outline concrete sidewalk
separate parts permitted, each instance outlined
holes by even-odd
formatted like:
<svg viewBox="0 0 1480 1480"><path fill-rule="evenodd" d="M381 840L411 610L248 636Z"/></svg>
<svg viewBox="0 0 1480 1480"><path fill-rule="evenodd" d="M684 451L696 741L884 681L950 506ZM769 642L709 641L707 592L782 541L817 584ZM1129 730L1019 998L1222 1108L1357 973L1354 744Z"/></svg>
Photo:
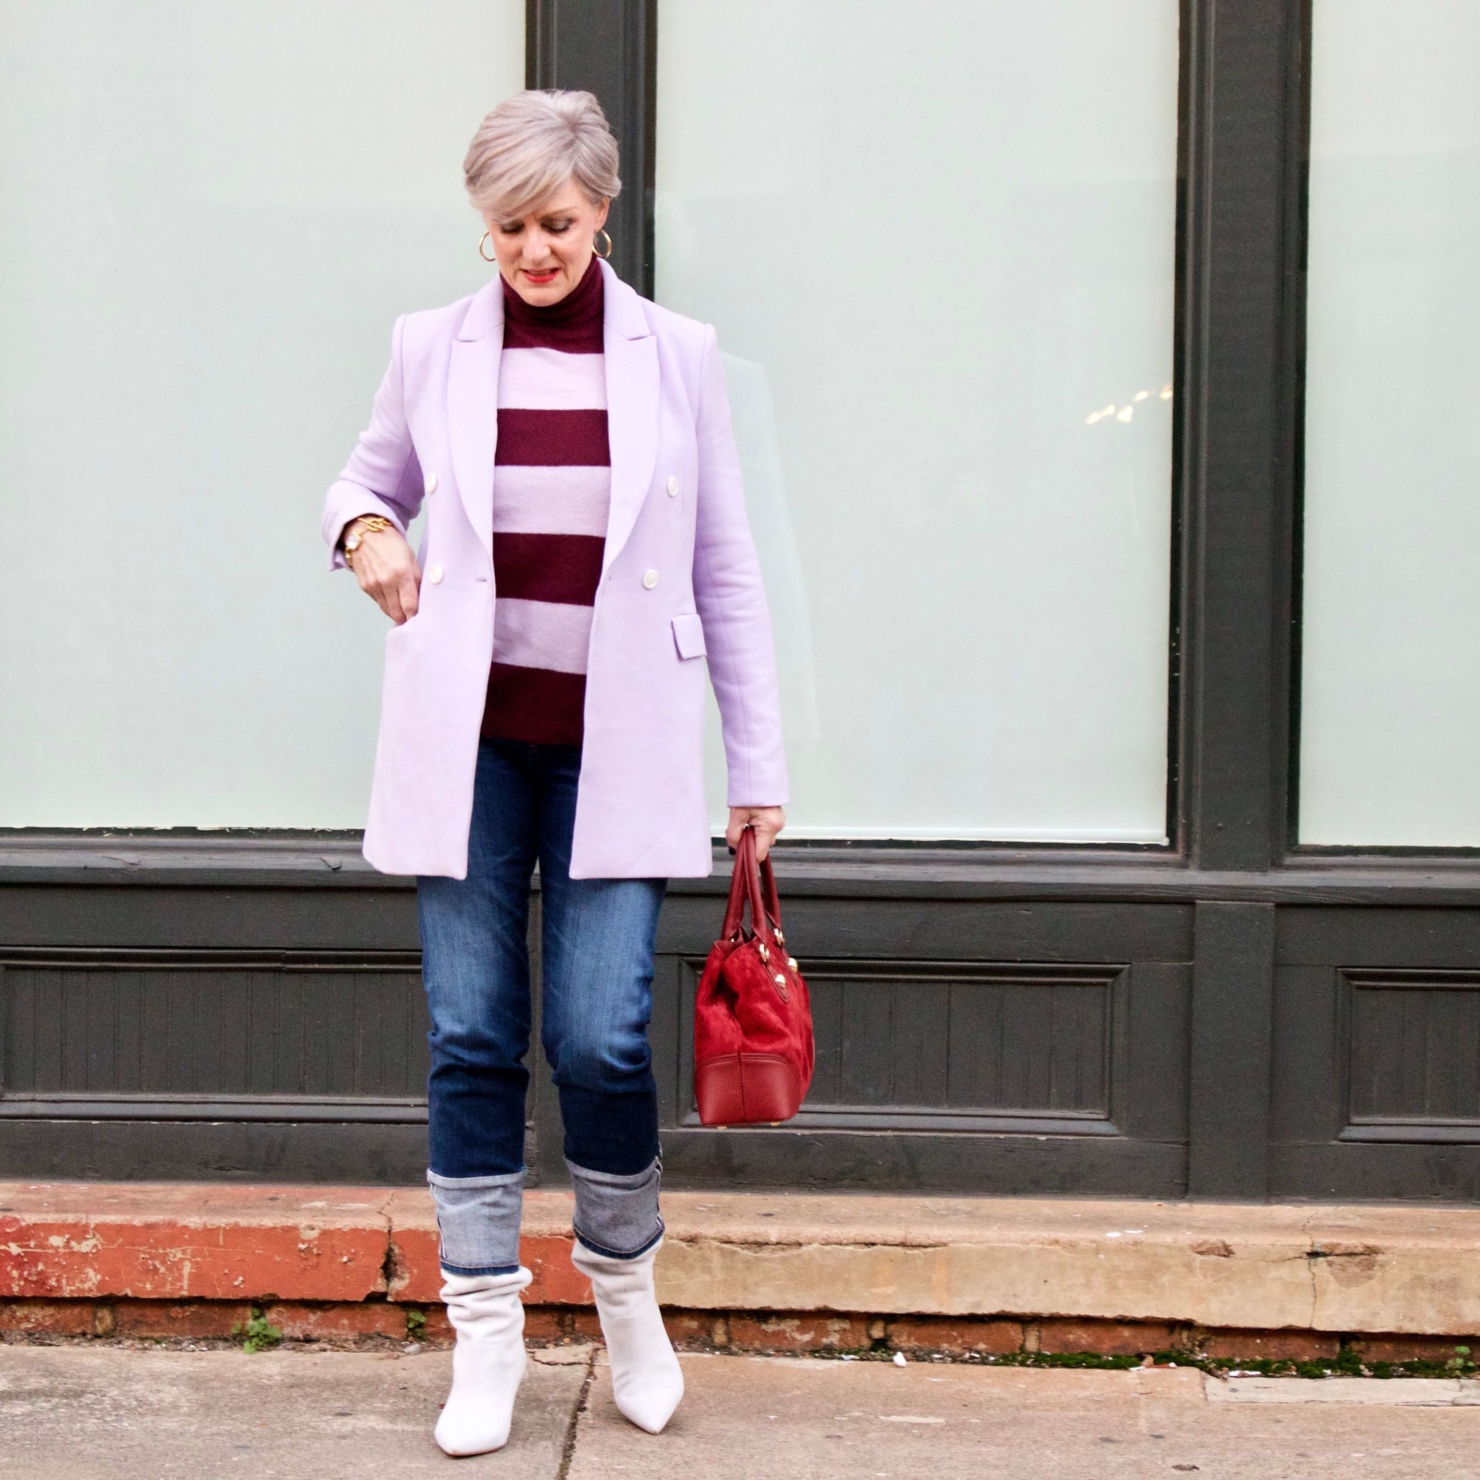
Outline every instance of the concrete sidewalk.
<svg viewBox="0 0 1480 1480"><path fill-rule="evenodd" d="M96 1345L0 1346L0 1477L48 1475L49 1480L211 1480L219 1475L281 1480L482 1475L519 1480L689 1480L711 1474L730 1480L969 1480L1006 1473L1018 1480L1102 1480L1194 1474L1204 1480L1346 1480L1354 1473L1380 1474L1384 1480L1480 1480L1480 1395L1459 1382L1213 1379L1191 1370L1074 1371L915 1363L717 1356L684 1357L689 1396L667 1433L654 1439L625 1424L611 1404L609 1380L596 1348L568 1347L537 1353L521 1396L511 1446L496 1455L453 1462L436 1451L429 1433L448 1380L448 1353L153 1351Z"/></svg>

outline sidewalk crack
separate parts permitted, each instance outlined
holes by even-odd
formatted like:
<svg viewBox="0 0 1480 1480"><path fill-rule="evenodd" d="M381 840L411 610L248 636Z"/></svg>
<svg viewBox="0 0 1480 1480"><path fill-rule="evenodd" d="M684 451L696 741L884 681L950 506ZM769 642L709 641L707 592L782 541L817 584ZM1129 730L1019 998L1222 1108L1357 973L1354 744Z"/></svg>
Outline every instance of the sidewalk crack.
<svg viewBox="0 0 1480 1480"><path fill-rule="evenodd" d="M587 1410L590 1391L593 1383L596 1365L596 1348L593 1347L586 1363L586 1372L569 1420L565 1437L560 1464L554 1480L567 1480L574 1459L580 1419Z"/></svg>

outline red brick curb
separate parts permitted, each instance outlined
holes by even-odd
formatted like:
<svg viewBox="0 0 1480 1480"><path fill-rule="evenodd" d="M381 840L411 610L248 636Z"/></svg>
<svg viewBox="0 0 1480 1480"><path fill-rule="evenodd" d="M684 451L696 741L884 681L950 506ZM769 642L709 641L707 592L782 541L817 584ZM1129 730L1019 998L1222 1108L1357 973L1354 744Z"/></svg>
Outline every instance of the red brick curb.
<svg viewBox="0 0 1480 1480"><path fill-rule="evenodd" d="M1214 1359L1320 1363L1354 1350L1373 1363L1449 1361L1457 1344L1479 1349L1480 1306L1471 1272L1480 1240L1480 1215L1473 1210L1300 1208L1043 1200L676 1192L664 1204L672 1225L658 1273L673 1338L687 1349L812 1352L881 1350L967 1356L1084 1354L1117 1357L1186 1350ZM444 1340L434 1209L426 1189L192 1184L0 1183L0 1338L116 1337L222 1339L259 1313L292 1341ZM535 1277L526 1295L530 1337L538 1342L598 1338L589 1285L570 1265L572 1197L565 1190L527 1192L521 1257Z"/></svg>
<svg viewBox="0 0 1480 1480"><path fill-rule="evenodd" d="M973 1357L1039 1353L1114 1357L1185 1351L1214 1359L1302 1362L1335 1361L1343 1345L1341 1337L1314 1332L1205 1330L1152 1323L974 1318L840 1316L835 1314L669 1311L664 1316L672 1339L681 1350L805 1354L862 1352L881 1347L915 1356ZM414 1340L434 1346L448 1346L453 1338L442 1307L380 1300L335 1303L290 1301L33 1299L0 1301L0 1339L109 1338L208 1340L240 1339L246 1321L259 1314L289 1342L347 1345ZM1346 1343L1366 1363L1444 1362L1453 1357L1458 1337L1362 1336ZM538 1305L526 1307L526 1338L535 1345L602 1339L593 1311L577 1305Z"/></svg>
<svg viewBox="0 0 1480 1480"><path fill-rule="evenodd" d="M380 1298L392 1302L435 1302L440 1284L435 1220L429 1196L421 1190L171 1184L66 1184L11 1184L0 1187L0 1299L89 1299L358 1302ZM589 1304L589 1284L570 1266L570 1199L566 1193L533 1191L527 1195L522 1259L535 1276L526 1298L532 1304Z"/></svg>

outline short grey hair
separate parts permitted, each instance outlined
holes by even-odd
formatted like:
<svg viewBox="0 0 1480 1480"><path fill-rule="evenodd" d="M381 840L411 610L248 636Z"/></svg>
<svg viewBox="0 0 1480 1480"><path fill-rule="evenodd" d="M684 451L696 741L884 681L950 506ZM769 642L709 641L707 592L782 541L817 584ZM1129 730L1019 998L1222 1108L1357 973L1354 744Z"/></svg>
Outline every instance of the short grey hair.
<svg viewBox="0 0 1480 1480"><path fill-rule="evenodd" d="M528 90L508 98L487 114L473 137L464 161L465 184L472 203L482 214L505 220L517 219L571 178L593 203L616 197L620 191L618 146L596 97L589 92L570 90Z"/></svg>

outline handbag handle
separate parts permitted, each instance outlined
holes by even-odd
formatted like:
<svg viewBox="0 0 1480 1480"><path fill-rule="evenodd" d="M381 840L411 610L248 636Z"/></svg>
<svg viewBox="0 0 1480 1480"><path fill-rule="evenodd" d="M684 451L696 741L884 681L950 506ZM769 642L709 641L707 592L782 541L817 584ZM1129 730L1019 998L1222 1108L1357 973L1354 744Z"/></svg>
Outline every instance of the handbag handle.
<svg viewBox="0 0 1480 1480"><path fill-rule="evenodd" d="M749 902L752 932L767 946L781 940L779 895L770 858L757 865L753 827L748 825L741 831L721 935L727 939L736 937L742 928L745 906Z"/></svg>
<svg viewBox="0 0 1480 1480"><path fill-rule="evenodd" d="M760 881L764 892L764 904L772 934L777 941L784 944L784 936L781 929L781 910L778 890L769 853L767 858L759 864Z"/></svg>

